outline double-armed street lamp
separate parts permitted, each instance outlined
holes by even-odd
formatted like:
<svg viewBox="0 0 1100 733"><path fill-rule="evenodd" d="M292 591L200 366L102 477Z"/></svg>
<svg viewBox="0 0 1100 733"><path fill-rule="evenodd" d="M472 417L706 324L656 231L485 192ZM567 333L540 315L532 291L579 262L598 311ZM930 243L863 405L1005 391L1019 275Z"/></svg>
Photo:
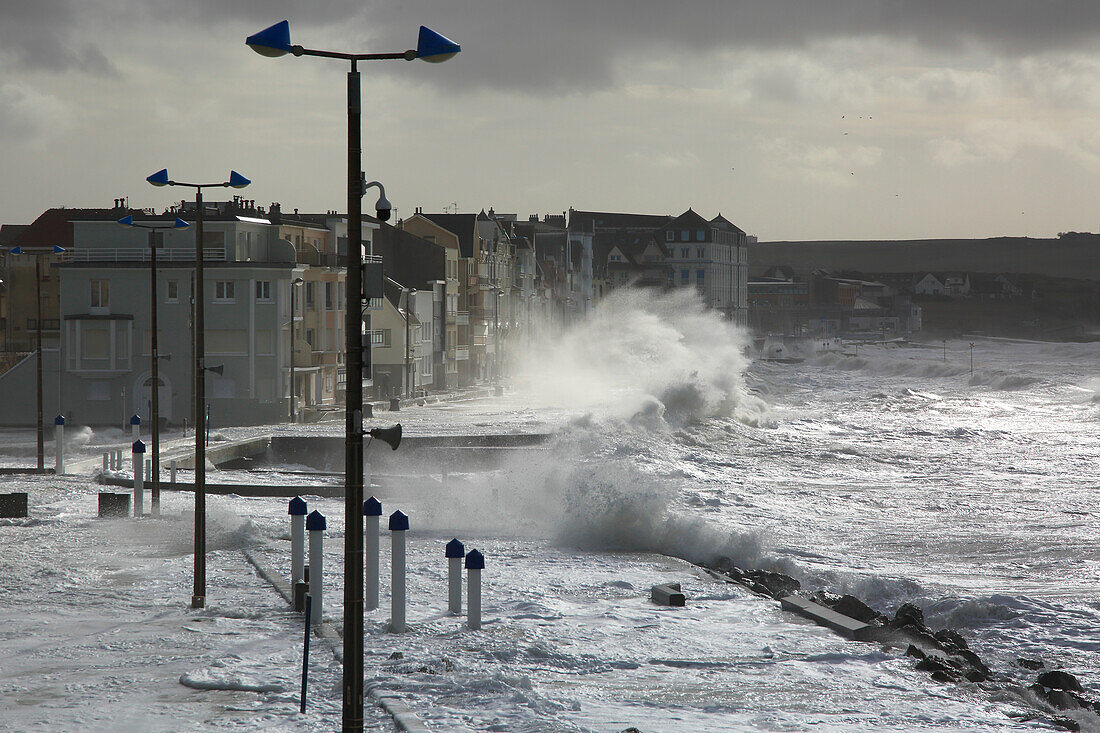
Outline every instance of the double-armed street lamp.
<svg viewBox="0 0 1100 733"><path fill-rule="evenodd" d="M14 247L9 251L13 255L30 255L35 257L36 345L36 401L37 415L36 420L37 442L37 468L38 472L44 472L43 386L42 367L42 348L41 269L40 265L41 257L63 253L67 250L55 244L53 247L33 248ZM60 371L60 359L58 368Z"/></svg>
<svg viewBox="0 0 1100 733"><path fill-rule="evenodd" d="M345 556L343 645L344 659L342 725L344 731L360 731L363 725L363 647L364 575L363 496L364 453L362 424L364 356L369 364L370 342L364 349L362 308L363 290L362 223L361 198L370 184L364 185L361 156L361 111L359 61L419 59L434 63L445 61L460 52L461 46L421 25L416 49L393 53L359 54L309 49L290 43L289 21L283 20L247 38L245 43L262 56L277 57L288 54L347 60L350 64L347 79L348 161L347 181L348 209L346 338L345 481ZM377 217L384 222L393 209L383 193L376 204Z"/></svg>
<svg viewBox="0 0 1100 733"><path fill-rule="evenodd" d="M160 427L159 404L159 365L158 322L157 250L162 244L164 229L184 229L190 227L187 222L179 218L170 223L159 224L151 223L134 223L132 214L117 220L118 224L128 227L144 229L148 231L148 245L150 252L150 308L151 330L150 344L151 360L151 391L150 418L152 422L151 437L152 441L151 472L151 511L154 516L160 514L160 488L159 437Z"/></svg>
<svg viewBox="0 0 1100 733"><path fill-rule="evenodd" d="M194 188L196 193L195 268L193 338L194 342L193 387L195 422L195 444L194 479L195 487L194 562L194 582L191 606L196 609L205 607L206 590L205 539L205 487L206 455L204 438L206 417L204 406L205 401L204 296L204 242L202 189L216 187L245 188L251 181L235 171L231 171L228 181L197 184L171 180L165 168L147 177L146 181L155 186L178 186Z"/></svg>
<svg viewBox="0 0 1100 733"><path fill-rule="evenodd" d="M405 374L405 396L409 397L413 396L413 391L412 384L415 373L410 360L411 356L410 339L410 320L413 309L413 301L418 291L414 288L405 288L405 359L405 366L404 370Z"/></svg>

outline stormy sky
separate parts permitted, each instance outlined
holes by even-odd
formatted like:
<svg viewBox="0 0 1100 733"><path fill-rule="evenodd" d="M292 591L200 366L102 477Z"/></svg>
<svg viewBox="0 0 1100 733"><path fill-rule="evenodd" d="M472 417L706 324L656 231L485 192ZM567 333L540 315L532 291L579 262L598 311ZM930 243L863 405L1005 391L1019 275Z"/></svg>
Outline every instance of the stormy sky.
<svg viewBox="0 0 1100 733"><path fill-rule="evenodd" d="M1021 0L840 0L748 2L547 0L326 1L282 0L0 0L0 222L27 223L49 206L105 206L125 195L133 206L161 208L187 192L148 187L143 177L163 166L182 180L219 180L233 167L255 181L243 194L259 203L311 211L344 208L346 165L346 63L314 58L262 58L244 46L244 37L286 17L295 43L314 48L361 52L401 51L413 46L421 23L463 44L463 53L443 65L398 61L363 63L364 164L368 177L383 180L400 217L422 208L537 213L579 208L675 214L691 206L707 216L721 213L761 239L1048 235L1069 230L1100 232L1100 3Z"/></svg>

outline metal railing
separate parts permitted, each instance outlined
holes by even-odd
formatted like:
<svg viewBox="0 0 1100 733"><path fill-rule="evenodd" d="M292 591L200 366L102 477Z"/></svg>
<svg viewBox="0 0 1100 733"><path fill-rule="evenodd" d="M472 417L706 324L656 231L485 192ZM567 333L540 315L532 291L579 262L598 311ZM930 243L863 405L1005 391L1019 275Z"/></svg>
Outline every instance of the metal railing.
<svg viewBox="0 0 1100 733"><path fill-rule="evenodd" d="M67 262L148 262L150 258L150 251L148 247L139 248L80 248L72 250L62 257L62 261ZM171 248L159 250L157 257L158 262L172 262L195 261L195 250L191 248ZM203 256L206 261L226 261L226 249L222 247L203 248Z"/></svg>

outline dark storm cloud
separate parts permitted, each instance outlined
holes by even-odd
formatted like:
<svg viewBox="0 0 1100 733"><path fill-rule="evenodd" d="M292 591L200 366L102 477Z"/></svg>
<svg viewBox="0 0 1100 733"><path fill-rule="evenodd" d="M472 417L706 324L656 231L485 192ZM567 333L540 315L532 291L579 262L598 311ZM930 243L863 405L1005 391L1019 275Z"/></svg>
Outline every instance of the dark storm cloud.
<svg viewBox="0 0 1100 733"><path fill-rule="evenodd" d="M78 70L97 75L117 75L117 71L94 40L81 34L80 10L81 4L68 0L36 0L29 2L18 0L0 0L0 56L14 63L17 68L36 70L61 71Z"/></svg>
<svg viewBox="0 0 1100 733"><path fill-rule="evenodd" d="M247 34L284 18L290 19L296 42L317 45L363 42L362 50L400 50L414 44L417 25L423 23L463 44L461 63L446 64L431 74L416 74L419 80L446 85L560 91L602 88L614 82L618 64L648 54L667 58L722 50L807 48L822 40L881 36L910 41L929 48L950 49L974 42L1002 56L1085 47L1100 37L1100 3L1083 1L985 0L772 0L764 2L640 0L325 0L121 0L111 3L40 0L30 3L0 0L4 21L0 41L25 64L46 68L102 68L108 64L90 43L81 41L80 22L94 17L150 34L170 24L175 34L185 26L214 28L238 25Z"/></svg>

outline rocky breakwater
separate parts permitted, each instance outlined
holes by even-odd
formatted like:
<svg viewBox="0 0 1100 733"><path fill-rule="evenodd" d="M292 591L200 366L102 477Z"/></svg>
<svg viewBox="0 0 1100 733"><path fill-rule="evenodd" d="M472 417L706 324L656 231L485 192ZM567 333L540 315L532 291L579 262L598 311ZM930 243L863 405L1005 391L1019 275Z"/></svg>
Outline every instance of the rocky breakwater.
<svg viewBox="0 0 1100 733"><path fill-rule="evenodd" d="M797 579L779 572L738 568L727 557L702 566L716 577L743 586L760 595L781 601L796 596L868 627L855 637L859 641L878 643L888 648L904 649L906 655L915 659L915 668L929 674L933 681L948 684L972 684L992 695L1007 693L1035 708L1040 714L1030 719L1042 720L1068 730L1081 730L1083 722L1089 730L1100 730L1100 698L1089 694L1074 675L1060 670L1046 670L1043 660L1017 659L1011 669L998 673L992 670L956 629L945 628L935 631L926 626L923 611L912 603L903 603L892 617L874 609L853 595L835 593L822 589L807 593ZM1029 675L1039 671L1034 683L1028 684Z"/></svg>

